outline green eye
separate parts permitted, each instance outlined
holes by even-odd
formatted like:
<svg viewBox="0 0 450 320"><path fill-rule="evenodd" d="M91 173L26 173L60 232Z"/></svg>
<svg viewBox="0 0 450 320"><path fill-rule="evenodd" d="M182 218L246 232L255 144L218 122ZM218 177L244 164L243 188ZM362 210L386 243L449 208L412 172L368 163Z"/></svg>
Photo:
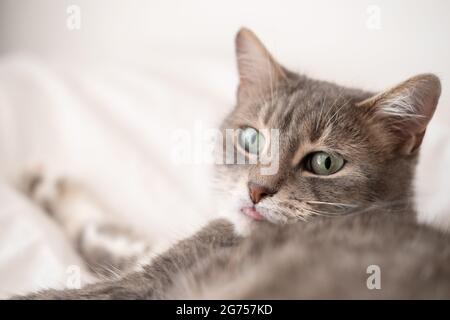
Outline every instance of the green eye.
<svg viewBox="0 0 450 320"><path fill-rule="evenodd" d="M247 152L253 154L259 154L262 150L265 144L265 139L263 135L257 130L251 127L247 127L239 130L238 141L239 145Z"/></svg>
<svg viewBox="0 0 450 320"><path fill-rule="evenodd" d="M330 175L335 173L343 167L344 163L344 159L341 156L329 154L325 152L317 152L312 155L309 159L307 165L307 169L315 174L320 175Z"/></svg>

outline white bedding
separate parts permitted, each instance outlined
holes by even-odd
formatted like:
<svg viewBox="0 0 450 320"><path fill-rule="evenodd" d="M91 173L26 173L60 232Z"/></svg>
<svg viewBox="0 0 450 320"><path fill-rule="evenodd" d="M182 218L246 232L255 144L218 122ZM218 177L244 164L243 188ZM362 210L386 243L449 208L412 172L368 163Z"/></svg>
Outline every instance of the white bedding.
<svg viewBox="0 0 450 320"><path fill-rule="evenodd" d="M95 191L98 197L111 211L151 236L155 244L163 248L171 242L201 225L214 208L209 201L208 166L195 164L175 165L171 155L171 133L173 129L194 129L196 125L215 126L232 106L236 81L235 69L228 61L190 57L166 59L166 64L124 66L101 63L94 65L81 65L43 61L25 56L7 56L0 60L0 298L45 287L64 287L68 281L70 266L82 264L65 237L46 215L13 187L18 174L26 168L39 163L52 172L75 177ZM450 229L450 199L448 195L450 176L447 166L450 162L450 133L448 128L435 120L429 129L424 144L417 180L418 202L422 220ZM89 275L82 269L82 283L89 281Z"/></svg>
<svg viewBox="0 0 450 320"><path fill-rule="evenodd" d="M194 131L196 125L214 126L232 104L233 92L225 92L234 86L234 69L223 71L222 63L190 60L191 68L182 61L173 60L163 68L149 65L124 68L99 64L79 66L43 62L22 56L13 56L0 59L0 171L3 182L0 192L0 220L7 222L0 224L0 296L6 297L10 292L24 292L45 285L51 286L66 281L65 268L74 262L60 253L72 251L61 234L46 232L53 224L40 216L45 214L11 188L22 171L39 163L52 173L74 177L96 193L98 198L110 211L151 236L157 246L161 247L197 228L205 221L206 212L211 210L208 203L207 166L199 164L177 164L173 158L171 145L173 130L180 129ZM211 71L222 74L220 80L207 77ZM33 232L23 231L24 220ZM20 240L27 239L28 247L21 247ZM59 248L50 247L49 243L63 243ZM45 278L37 276L47 272L52 275ZM181 75L174 72L181 67L184 71ZM31 253L27 248L32 245L36 249ZM20 261L24 261L26 266L17 267Z"/></svg>

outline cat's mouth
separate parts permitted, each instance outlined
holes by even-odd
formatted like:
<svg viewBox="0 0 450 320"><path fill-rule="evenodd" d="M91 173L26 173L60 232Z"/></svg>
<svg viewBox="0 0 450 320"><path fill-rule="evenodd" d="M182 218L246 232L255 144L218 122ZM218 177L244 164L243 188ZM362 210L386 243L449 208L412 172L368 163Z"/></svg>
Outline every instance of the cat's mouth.
<svg viewBox="0 0 450 320"><path fill-rule="evenodd" d="M259 221L265 220L265 217L253 206L251 207L245 207L241 208L241 212L254 220Z"/></svg>

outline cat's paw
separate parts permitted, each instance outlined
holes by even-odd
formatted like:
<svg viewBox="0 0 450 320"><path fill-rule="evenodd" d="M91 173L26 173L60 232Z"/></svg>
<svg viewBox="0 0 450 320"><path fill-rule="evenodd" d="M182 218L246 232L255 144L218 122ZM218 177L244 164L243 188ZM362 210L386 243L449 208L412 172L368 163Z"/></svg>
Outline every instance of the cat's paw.
<svg viewBox="0 0 450 320"><path fill-rule="evenodd" d="M145 236L135 234L133 230L122 221L118 221L106 213L103 207L97 201L94 194L83 185L74 180L47 170L42 166L36 166L24 172L21 181L21 190L40 206L59 224L62 229L75 244L77 249L92 270L99 276L111 277L139 270L151 259L149 242Z"/></svg>
<svg viewBox="0 0 450 320"><path fill-rule="evenodd" d="M22 191L35 203L47 212L53 220L57 222L71 239L76 239L83 230L90 224L105 220L104 212L92 195L82 184L75 180L51 170L46 169L41 164L28 169L23 173L19 184Z"/></svg>
<svg viewBox="0 0 450 320"><path fill-rule="evenodd" d="M69 178L53 173L45 169L42 165L38 165L26 170L22 175L20 182L20 188L25 194L48 213L53 216L57 213L58 209L68 198L80 196L82 188L75 182Z"/></svg>

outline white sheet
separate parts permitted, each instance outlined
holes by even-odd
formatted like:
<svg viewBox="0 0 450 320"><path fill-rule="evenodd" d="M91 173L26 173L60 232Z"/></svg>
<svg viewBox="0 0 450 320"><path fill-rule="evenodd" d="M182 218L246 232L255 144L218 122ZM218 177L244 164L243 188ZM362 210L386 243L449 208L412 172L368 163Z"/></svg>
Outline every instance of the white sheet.
<svg viewBox="0 0 450 320"><path fill-rule="evenodd" d="M5 183L13 185L20 172L36 164L42 164L54 174L74 176L97 194L99 199L112 213L122 217L135 227L155 238L155 245L160 247L199 227L205 219L205 212L211 210L207 200L209 191L204 164L175 164L172 153L172 131L178 129L194 130L197 124L205 126L216 123L232 104L233 94L222 94L217 88L231 88L234 77L233 70L223 73L221 64L191 60L192 68L180 61L172 60L165 69L150 65L126 67L103 65L86 65L82 68L72 65L43 63L35 59L14 56L0 59L0 171ZM30 264L29 268L16 270L13 274L0 272L0 295L17 290L30 290L37 287L36 282L27 282L22 280L32 278L34 271L46 265L48 259L44 253L31 259L22 258ZM9 234L26 237L19 229L24 218L20 214L1 210L0 218L9 218L9 227L5 227ZM12 235L0 244L0 257L4 257L3 251L12 247L17 240ZM214 69L222 75L219 83L206 75ZM33 220L32 226L41 234L48 226ZM37 249L46 247L47 239L35 239ZM2 197L5 206L15 206L13 198ZM0 260L0 271L3 265L9 265L14 257ZM174 72L183 67L185 79ZM65 259L58 259L60 266L69 264ZM15 279L22 281L15 287L10 284ZM64 272L60 272L59 282L65 280ZM53 278L48 281L48 286L55 283ZM17 248L17 255L22 257L23 253ZM195 78L198 82L192 82L189 77Z"/></svg>
<svg viewBox="0 0 450 320"><path fill-rule="evenodd" d="M49 62L23 56L11 56L0 59L0 171L3 181L0 187L0 298L15 293L22 293L44 287L64 286L68 280L68 266L81 264L70 245L51 220L12 187L18 174L28 167L40 162L49 170L76 177L96 192L100 200L116 214L154 238L155 244L162 248L183 235L196 229L214 209L209 200L208 167L202 164L175 165L171 155L171 131L183 128L194 131L199 124L205 127L216 125L233 104L236 77L234 67L221 60L185 56L181 58L173 56L156 59L158 65L109 65L103 62L93 65ZM419 168L417 186L421 219L442 226L450 227L448 188L450 174L445 166L450 163L449 129L434 122L428 131L424 145L424 155ZM82 269L82 279L88 281L88 276Z"/></svg>

